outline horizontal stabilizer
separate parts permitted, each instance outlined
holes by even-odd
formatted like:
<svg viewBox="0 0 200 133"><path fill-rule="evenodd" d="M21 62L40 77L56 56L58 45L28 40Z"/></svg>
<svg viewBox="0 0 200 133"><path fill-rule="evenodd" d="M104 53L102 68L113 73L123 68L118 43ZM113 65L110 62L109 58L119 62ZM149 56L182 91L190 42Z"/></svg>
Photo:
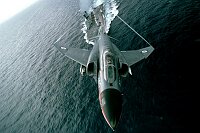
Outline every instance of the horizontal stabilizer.
<svg viewBox="0 0 200 133"><path fill-rule="evenodd" d="M130 66L136 63L145 58L146 58L153 52L154 48L152 46L148 46L150 47L146 47L138 50L125 51L121 51L121 52L125 59L128 65Z"/></svg>
<svg viewBox="0 0 200 133"><path fill-rule="evenodd" d="M63 46L56 42L54 45L60 52L69 58L85 66L87 65L88 58L90 54L90 51L88 50L76 48L68 48L64 46Z"/></svg>

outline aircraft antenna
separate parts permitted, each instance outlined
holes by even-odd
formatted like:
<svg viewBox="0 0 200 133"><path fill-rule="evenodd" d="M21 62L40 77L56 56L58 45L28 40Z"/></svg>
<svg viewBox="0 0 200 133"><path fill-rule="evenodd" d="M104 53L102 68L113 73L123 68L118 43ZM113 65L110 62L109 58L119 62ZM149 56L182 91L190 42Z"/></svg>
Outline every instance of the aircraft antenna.
<svg viewBox="0 0 200 133"><path fill-rule="evenodd" d="M142 39L148 44L151 46L151 44L143 37L135 30L129 25L121 18L117 15L118 18L125 24L134 32Z"/></svg>

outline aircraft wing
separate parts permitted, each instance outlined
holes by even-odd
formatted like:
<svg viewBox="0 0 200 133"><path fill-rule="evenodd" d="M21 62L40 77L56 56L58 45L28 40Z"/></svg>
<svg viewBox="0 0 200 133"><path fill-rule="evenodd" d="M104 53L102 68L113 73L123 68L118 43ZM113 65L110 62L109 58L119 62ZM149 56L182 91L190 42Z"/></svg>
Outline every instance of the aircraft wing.
<svg viewBox="0 0 200 133"><path fill-rule="evenodd" d="M90 52L89 50L88 50L76 48L68 48L64 46L58 45L60 44L55 43L54 46L63 54L69 58L81 64L82 65L87 66L88 56L89 58Z"/></svg>
<svg viewBox="0 0 200 133"><path fill-rule="evenodd" d="M146 58L153 52L154 48L152 46L148 46L150 47L146 47L138 50L125 51L121 51L121 52L125 59L128 65L130 66L136 63L145 58Z"/></svg>

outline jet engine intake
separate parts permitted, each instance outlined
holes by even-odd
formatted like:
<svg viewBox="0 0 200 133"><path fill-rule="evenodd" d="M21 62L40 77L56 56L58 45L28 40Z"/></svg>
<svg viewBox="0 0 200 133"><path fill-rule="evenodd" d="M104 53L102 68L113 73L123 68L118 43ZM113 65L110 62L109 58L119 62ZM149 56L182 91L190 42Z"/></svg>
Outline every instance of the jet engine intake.
<svg viewBox="0 0 200 133"><path fill-rule="evenodd" d="M97 64L96 66L95 62L90 62L87 66L87 73L89 76L93 76L97 74Z"/></svg>
<svg viewBox="0 0 200 133"><path fill-rule="evenodd" d="M127 64L123 64L122 62L121 68L117 71L119 71L119 75L123 77L127 77L129 72L129 68Z"/></svg>

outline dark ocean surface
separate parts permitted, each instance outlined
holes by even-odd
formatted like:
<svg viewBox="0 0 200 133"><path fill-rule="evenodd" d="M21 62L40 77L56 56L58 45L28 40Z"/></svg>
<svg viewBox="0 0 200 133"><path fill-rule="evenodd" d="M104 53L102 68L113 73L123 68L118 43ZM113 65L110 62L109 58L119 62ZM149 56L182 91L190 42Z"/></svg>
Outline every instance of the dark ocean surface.
<svg viewBox="0 0 200 133"><path fill-rule="evenodd" d="M83 38L84 36L81 30L82 26L83 18L79 11L79 0L41 0L29 8L4 23L0 25L0 133L112 133L111 129L106 122L102 115L98 99L98 92L97 85L91 77L82 77L79 72L79 64L63 56L52 44L64 33L66 33L61 41L68 46L90 49L91 45L87 44ZM133 75L123 79L122 85L123 89L123 108L122 115L115 133L174 133L193 132L197 128L198 100L197 95L198 90L197 81L199 78L197 65L199 60L199 51L198 47L200 43L200 0L128 0L124 1L120 0L119 15L123 19L155 47L155 51L150 55L148 59L140 62L132 67ZM128 50L141 48L147 45L132 31L116 17L111 24L109 35L119 40L119 42L114 42L120 50Z"/></svg>

